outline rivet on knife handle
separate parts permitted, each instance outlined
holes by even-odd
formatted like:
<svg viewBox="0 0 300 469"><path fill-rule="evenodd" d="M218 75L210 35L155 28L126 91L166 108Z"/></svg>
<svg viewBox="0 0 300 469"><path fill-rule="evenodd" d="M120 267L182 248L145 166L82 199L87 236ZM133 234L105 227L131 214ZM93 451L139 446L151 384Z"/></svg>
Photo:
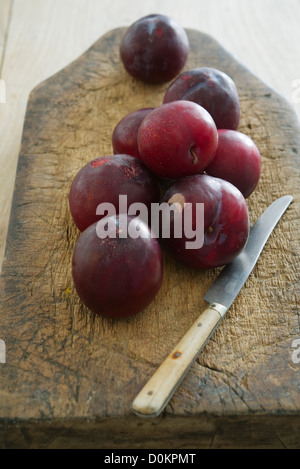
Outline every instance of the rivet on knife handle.
<svg viewBox="0 0 300 469"><path fill-rule="evenodd" d="M206 293L204 298L209 304L208 308L204 311L169 355L134 400L131 406L132 411L137 415L153 417L158 416L167 404L193 362L200 352L226 312L229 308L252 271L264 246L277 223L293 199L290 194L277 199L270 205L256 222L251 229L248 241L241 254L225 267Z"/></svg>
<svg viewBox="0 0 300 469"><path fill-rule="evenodd" d="M223 306L218 304L211 304L198 318L178 344L172 351L134 400L131 407L133 412L139 415L148 416L155 416L159 414L167 404L191 365L205 345L221 319L228 309Z"/></svg>

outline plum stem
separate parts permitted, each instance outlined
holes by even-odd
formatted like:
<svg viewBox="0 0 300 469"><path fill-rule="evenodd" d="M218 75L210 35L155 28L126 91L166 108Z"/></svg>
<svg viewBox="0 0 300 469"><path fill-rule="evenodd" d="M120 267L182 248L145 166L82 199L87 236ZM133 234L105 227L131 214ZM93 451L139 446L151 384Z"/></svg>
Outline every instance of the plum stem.
<svg viewBox="0 0 300 469"><path fill-rule="evenodd" d="M198 163L198 159L195 152L191 146L190 151L194 158L193 163L196 164Z"/></svg>

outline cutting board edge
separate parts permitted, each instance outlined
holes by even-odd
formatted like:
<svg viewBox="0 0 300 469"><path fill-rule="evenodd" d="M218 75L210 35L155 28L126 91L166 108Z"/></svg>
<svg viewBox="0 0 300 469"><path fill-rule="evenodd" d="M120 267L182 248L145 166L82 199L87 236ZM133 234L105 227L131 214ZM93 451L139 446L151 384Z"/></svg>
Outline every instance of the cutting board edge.
<svg viewBox="0 0 300 469"><path fill-rule="evenodd" d="M32 95L31 95L30 99L35 99L35 94L38 94L40 89L43 85L44 84L53 78L54 78L59 74L65 70L65 68L53 75L49 78L35 87L32 91ZM284 100L286 104L287 108L295 114L294 110L291 107L287 100L280 95L276 92L274 92L279 98L280 100ZM87 50L92 50L95 46L102 38L96 42ZM258 79L257 80L261 82L261 80L257 77L254 76L252 72L248 72L254 77ZM266 88L270 89L270 88L267 84L266 86L265 84ZM78 59L77 59L72 63L74 64ZM206 36L210 38L210 37L211 36L207 35ZM299 126L299 122L297 118L297 120ZM22 156L21 153L20 151L20 156ZM244 69L245 67L244 66L242 65ZM110 31L109 33L106 34L110 34ZM121 28L116 28L119 29ZM86 53L82 54L83 55Z"/></svg>

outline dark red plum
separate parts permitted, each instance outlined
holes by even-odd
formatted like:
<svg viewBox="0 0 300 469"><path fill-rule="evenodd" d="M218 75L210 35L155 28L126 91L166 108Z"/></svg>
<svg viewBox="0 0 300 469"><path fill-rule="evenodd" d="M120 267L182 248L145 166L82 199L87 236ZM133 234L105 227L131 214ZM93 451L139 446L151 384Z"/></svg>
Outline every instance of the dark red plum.
<svg viewBox="0 0 300 469"><path fill-rule="evenodd" d="M140 125L142 121L154 108L142 108L144 109L139 109L132 112L123 117L117 124L114 129L112 136L112 140L113 150L114 154L126 154L140 158L140 154L138 149L137 136L138 130Z"/></svg>
<svg viewBox="0 0 300 469"><path fill-rule="evenodd" d="M163 178L177 178L201 172L209 165L215 154L218 141L218 133L214 121L210 115L204 108L193 102L180 100L159 106L146 116L143 120L138 131L138 146L142 161L154 173Z"/></svg>
<svg viewBox="0 0 300 469"><path fill-rule="evenodd" d="M139 219L122 214L117 216L102 219L100 223L106 221L107 225L107 236L99 238L98 222L91 225L81 234L75 245L72 262L72 272L74 284L78 295L87 308L97 315L118 318L131 316L141 312L150 304L160 289L163 276L163 263L160 245L146 224ZM139 232L141 236L134 238L130 236L124 237L126 231ZM100 231L105 233L104 224Z"/></svg>
<svg viewBox="0 0 300 469"><path fill-rule="evenodd" d="M150 83L163 83L172 80L182 69L186 62L189 51L189 42L185 30L173 19L167 16L159 14L152 14L139 19L130 26L127 30L121 41L120 48L120 56L125 68L130 75L139 80Z"/></svg>
<svg viewBox="0 0 300 469"><path fill-rule="evenodd" d="M174 182L165 193L161 200L170 205L177 202L182 214L182 223L190 213L192 230L188 233L186 229L182 228L183 236L176 237L174 228L176 217L171 211L170 224L170 237L163 240L166 246L176 259L189 266L199 269L207 269L222 266L232 261L243 249L248 238L249 230L249 220L247 204L245 199L239 190L229 182L203 174L184 177ZM196 234L192 237L193 231L199 236L202 230L203 243L195 248L186 243L196 242ZM204 204L204 219L197 215L197 204Z"/></svg>
<svg viewBox="0 0 300 469"><path fill-rule="evenodd" d="M218 147L214 159L206 169L206 174L227 180L237 187L241 191L245 198L249 197L256 187L260 177L261 167L261 155L256 145L250 137L238 131L224 129L218 131L219 139Z"/></svg>
<svg viewBox="0 0 300 469"><path fill-rule="evenodd" d="M119 195L127 196L127 205L129 206L136 202L143 203L150 214L151 203L158 202L160 197L160 189L155 178L138 158L128 155L123 154L97 158L88 163L78 172L73 181L70 189L69 198L69 204L71 213L74 221L80 231L84 230L90 225L108 213L99 214L96 213L98 205L104 203L112 204L116 214L124 211L119 206ZM125 210L127 214L127 208Z"/></svg>
<svg viewBox="0 0 300 469"><path fill-rule="evenodd" d="M163 101L165 103L181 99L195 102L204 107L212 116L218 129L230 129L237 130L240 119L240 104L238 92L235 84L231 77L222 71L208 67L202 67L186 71L181 74L171 83L166 92Z"/></svg>

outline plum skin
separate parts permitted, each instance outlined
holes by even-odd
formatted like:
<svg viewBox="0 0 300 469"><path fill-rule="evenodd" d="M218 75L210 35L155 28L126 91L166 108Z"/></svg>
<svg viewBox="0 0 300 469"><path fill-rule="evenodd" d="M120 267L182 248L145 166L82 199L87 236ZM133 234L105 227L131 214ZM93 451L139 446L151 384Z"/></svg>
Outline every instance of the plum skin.
<svg viewBox="0 0 300 469"><path fill-rule="evenodd" d="M250 137L238 131L222 129L218 131L219 138L218 147L214 158L210 165L206 168L206 174L227 180L237 187L241 191L245 198L248 198L257 186L260 177L261 167L261 155L256 145Z"/></svg>
<svg viewBox="0 0 300 469"><path fill-rule="evenodd" d="M114 154L126 154L140 158L140 154L138 149L137 136L139 127L142 121L154 108L143 108L131 112L123 117L117 124L114 129L112 135L112 140L113 150Z"/></svg>
<svg viewBox="0 0 300 469"><path fill-rule="evenodd" d="M80 234L73 251L72 266L72 274L75 288L79 297L85 306L97 315L116 318L128 317L142 312L154 299L161 287L163 276L163 264L161 248L157 239L151 236L151 232L148 226L136 217L132 217L122 214L109 218L116 226L116 238L107 237L102 240L96 233L97 222L90 226ZM137 229L143 230L145 237L131 238L132 237L123 238L119 237L120 220L121 216L127 225L132 222Z"/></svg>
<svg viewBox="0 0 300 469"><path fill-rule="evenodd" d="M172 80L181 70L185 64L189 53L189 43L187 35L184 29L173 19L167 16L159 14L153 14L141 18L135 22L128 28L123 37L120 44L120 56L125 68L130 75L139 80L149 83L163 83Z"/></svg>
<svg viewBox="0 0 300 469"><path fill-rule="evenodd" d="M217 129L213 120L209 113L202 107L195 103L188 101L181 100L165 104L156 108L145 117L140 125L138 132L138 146L142 161L154 173L163 178L178 178L189 175L198 173L205 170L212 160L216 152L218 141L218 134Z"/></svg>
<svg viewBox="0 0 300 469"><path fill-rule="evenodd" d="M197 249L186 249L186 241L191 241L184 236L175 239L173 232L174 220L171 216L171 237L161 241L177 260L193 268L204 270L225 265L232 261L243 249L247 241L249 233L249 215L246 200L238 189L227 181L204 174L198 174L176 180L168 189L160 201L170 203L175 199L190 203L195 207L195 203L204 203L204 245ZM193 211L193 222L195 227L195 215Z"/></svg>
<svg viewBox="0 0 300 469"><path fill-rule="evenodd" d="M119 195L127 195L127 202L128 206L136 202L144 203L149 211L151 203L158 202L160 197L160 188L155 178L138 158L124 154L97 158L86 164L76 175L72 182L69 194L69 205L72 217L77 227L82 231L102 217L96 214L97 206L103 202L110 203L114 206L116 215L119 211Z"/></svg>
<svg viewBox="0 0 300 469"><path fill-rule="evenodd" d="M218 129L228 129L237 130L240 119L240 104L238 92L235 84L231 77L221 70L209 67L199 67L182 73L171 83L166 91L163 100L163 104L181 99L193 101L204 107L212 116Z"/></svg>

